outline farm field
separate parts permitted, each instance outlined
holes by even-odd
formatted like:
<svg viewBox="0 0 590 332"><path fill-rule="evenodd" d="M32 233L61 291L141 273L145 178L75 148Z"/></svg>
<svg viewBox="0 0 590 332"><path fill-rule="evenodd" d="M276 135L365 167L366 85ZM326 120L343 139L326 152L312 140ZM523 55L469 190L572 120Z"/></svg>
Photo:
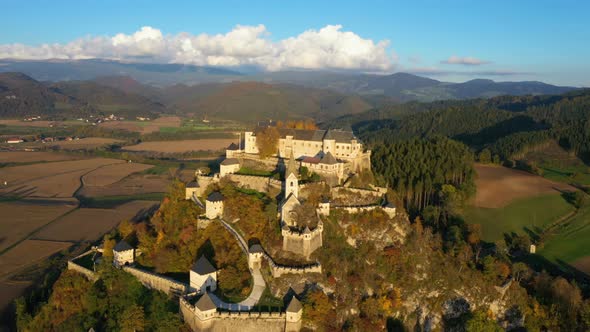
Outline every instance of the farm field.
<svg viewBox="0 0 590 332"><path fill-rule="evenodd" d="M132 174L116 182L107 185L97 186L89 186L85 184L76 194L87 197L113 196L132 195L151 193L165 192L170 184L170 178L169 174L140 174Z"/></svg>
<svg viewBox="0 0 590 332"><path fill-rule="evenodd" d="M139 144L125 147L124 149L128 151L146 151L164 153L180 153L194 151L216 151L226 149L232 142L236 143L237 139L227 138L222 138L218 139L207 139L191 140L169 141L160 141L142 142Z"/></svg>
<svg viewBox="0 0 590 332"><path fill-rule="evenodd" d="M123 160L100 158L36 164L2 168L0 175L0 183L7 182L7 186L0 187L0 195L16 195L20 197L28 196L41 197L71 197L74 193L81 185L80 178L84 175L101 166L112 164L124 163Z"/></svg>
<svg viewBox="0 0 590 332"><path fill-rule="evenodd" d="M3 152L0 152L0 163L23 163L44 162L63 161L81 159L76 156L67 155L62 153L48 152L37 152L15 151L7 151Z"/></svg>
<svg viewBox="0 0 590 332"><path fill-rule="evenodd" d="M147 134L160 131L163 127L170 128L177 128L181 126L181 121L180 117L174 116L165 116L149 121L108 121L102 123L98 126L113 129L125 130L134 132L138 132L143 134Z"/></svg>
<svg viewBox="0 0 590 332"><path fill-rule="evenodd" d="M59 147L60 149L67 150L93 149L107 145L116 143L121 141L116 139L97 137L87 137L76 140L66 141L59 141L48 143L35 142L31 143L23 143L23 146L34 148L45 147Z"/></svg>
<svg viewBox="0 0 590 332"><path fill-rule="evenodd" d="M590 275L590 247L589 243L590 237L590 206L585 206L579 210L577 214L567 222L563 228L560 228L556 234L550 238L538 252L539 254L552 261L557 262L558 260L570 264L589 275Z"/></svg>
<svg viewBox="0 0 590 332"><path fill-rule="evenodd" d="M475 164L475 169L478 176L476 180L477 192L474 200L473 205L477 207L488 208L499 208L508 205L513 201L522 198L530 197L544 194L557 193L561 191L573 191L576 189L569 185L549 180L539 176L522 171L491 165Z"/></svg>
<svg viewBox="0 0 590 332"><path fill-rule="evenodd" d="M157 203L153 201L134 201L119 206L114 209L105 209L83 208L78 209L58 219L32 236L32 238L41 240L58 241L78 242L87 241L94 241L98 239L113 228L120 222L125 219L132 219L136 216L144 213Z"/></svg>
<svg viewBox="0 0 590 332"><path fill-rule="evenodd" d="M119 164L106 165L98 168L90 173L83 176L82 178L84 186L107 186L115 183L119 181L133 173L140 172L153 167L152 165L141 164L137 163L117 163Z"/></svg>
<svg viewBox="0 0 590 332"><path fill-rule="evenodd" d="M570 204L558 193L551 193L538 196L518 199L501 208L488 208L471 206L466 208L463 214L467 222L481 225L482 229L482 236L483 240L491 242L503 239L504 234L513 232L521 234L525 234L525 229L528 229L536 233L552 223L574 211L574 207Z"/></svg>
<svg viewBox="0 0 590 332"><path fill-rule="evenodd" d="M556 141L552 141L545 146L535 151L528 152L523 159L530 162L535 162L539 168L543 170L543 177L556 181L567 183L577 183L585 185L590 185L590 166L586 165L576 156L566 151L558 145Z"/></svg>
<svg viewBox="0 0 590 332"><path fill-rule="evenodd" d="M25 240L9 251L0 256L0 277L3 277L16 271L23 267L36 263L58 252L71 246L71 243L65 242L51 241Z"/></svg>
<svg viewBox="0 0 590 332"><path fill-rule="evenodd" d="M0 202L0 215L3 215L0 219L0 253L10 246L18 242L37 229L77 207L78 201L73 199L50 199L36 200L30 199L8 202Z"/></svg>

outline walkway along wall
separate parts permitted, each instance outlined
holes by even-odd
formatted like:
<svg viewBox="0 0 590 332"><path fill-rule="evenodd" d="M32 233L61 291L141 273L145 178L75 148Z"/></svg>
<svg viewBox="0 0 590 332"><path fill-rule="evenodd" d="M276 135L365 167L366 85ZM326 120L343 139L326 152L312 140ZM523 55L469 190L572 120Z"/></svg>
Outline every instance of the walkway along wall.
<svg viewBox="0 0 590 332"><path fill-rule="evenodd" d="M124 266L123 270L133 275L146 287L162 291L168 295L179 296L188 292L189 287L187 284L150 272L133 267L129 266Z"/></svg>
<svg viewBox="0 0 590 332"><path fill-rule="evenodd" d="M196 308L190 304L187 300L181 297L179 303L181 315L186 323L190 326L193 331L229 331L252 332L268 331L269 332L295 332L300 330L301 326L301 321L295 322L287 322L287 315L283 312L224 312L216 311L212 317L202 320L197 316Z"/></svg>

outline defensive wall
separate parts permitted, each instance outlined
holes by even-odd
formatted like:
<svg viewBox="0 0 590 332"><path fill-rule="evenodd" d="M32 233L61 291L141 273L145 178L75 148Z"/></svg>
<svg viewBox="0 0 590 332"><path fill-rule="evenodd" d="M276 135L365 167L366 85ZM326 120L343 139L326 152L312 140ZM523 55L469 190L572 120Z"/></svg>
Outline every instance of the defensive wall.
<svg viewBox="0 0 590 332"><path fill-rule="evenodd" d="M124 266L123 269L125 271L136 277L142 284L148 288L160 290L168 295L179 296L188 292L189 287L187 284L150 272L133 267L129 266Z"/></svg>
<svg viewBox="0 0 590 332"><path fill-rule="evenodd" d="M94 250L90 250L70 260L68 260L67 267L68 270L72 270L80 273L85 276L89 281L95 282L99 278L96 272L93 271L80 265L75 263L74 260L81 258L87 255L94 254Z"/></svg>
<svg viewBox="0 0 590 332"><path fill-rule="evenodd" d="M297 274L318 273L322 273L321 263L317 262L316 263L298 267L294 267L290 266L280 265L274 262L271 258L267 256L268 261L271 271L273 278L276 278L286 274Z"/></svg>
<svg viewBox="0 0 590 332"><path fill-rule="evenodd" d="M234 312L227 312L216 310L212 317L202 321L197 315L197 309L181 296L179 305L181 314L185 322L190 326L193 331L229 331L252 332L268 331L271 332L295 332L300 330L301 326L301 322L287 322L287 315L283 312L258 312L254 311Z"/></svg>

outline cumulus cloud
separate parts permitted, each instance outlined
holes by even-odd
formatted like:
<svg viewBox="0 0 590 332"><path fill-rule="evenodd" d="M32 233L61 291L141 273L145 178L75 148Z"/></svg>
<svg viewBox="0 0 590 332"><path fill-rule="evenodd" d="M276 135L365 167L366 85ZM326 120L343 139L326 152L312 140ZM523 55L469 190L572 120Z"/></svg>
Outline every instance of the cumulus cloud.
<svg viewBox="0 0 590 332"><path fill-rule="evenodd" d="M8 44L0 45L0 58L36 60L55 59L90 59L95 58L112 60L175 63L216 66L228 66L255 65L271 71L290 69L322 69L353 70L385 72L392 70L397 60L396 55L388 51L389 41L385 40L376 42L370 39L365 39L352 32L343 31L341 25L328 25L318 30L308 30L296 36L273 42L269 37L269 33L264 25L252 26L237 26L226 34L202 34L196 35L184 32L174 35L165 35L158 29L146 26L131 34L120 33L113 36L91 36L77 39L65 44L44 44L37 46L18 44Z"/></svg>
<svg viewBox="0 0 590 332"><path fill-rule="evenodd" d="M443 64L466 65L473 66L482 65L491 63L490 61L486 61L472 57L460 57L453 55L447 59L440 62Z"/></svg>

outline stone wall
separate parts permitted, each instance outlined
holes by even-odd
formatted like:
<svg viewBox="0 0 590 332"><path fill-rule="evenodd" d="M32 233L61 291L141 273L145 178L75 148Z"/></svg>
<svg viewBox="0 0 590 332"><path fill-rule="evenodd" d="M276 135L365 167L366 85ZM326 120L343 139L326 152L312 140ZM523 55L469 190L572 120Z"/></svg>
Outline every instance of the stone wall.
<svg viewBox="0 0 590 332"><path fill-rule="evenodd" d="M238 183L242 187L256 190L258 191L267 193L273 188L277 189L281 189L282 185L281 181L269 177L235 174L229 174L228 176L230 180Z"/></svg>
<svg viewBox="0 0 590 332"><path fill-rule="evenodd" d="M285 312L219 312L218 310L212 318L205 320L200 320L195 313L195 308L181 296L180 301L180 312L185 322L190 326L193 331L229 331L252 332L268 331L271 332L281 332L285 331L292 332L299 331L301 326L301 322L293 323L287 323Z"/></svg>
<svg viewBox="0 0 590 332"><path fill-rule="evenodd" d="M169 295L176 295L176 296L187 293L188 289L188 285L172 279L153 273L133 267L125 266L123 270L131 274L137 278L143 285L149 288L159 290Z"/></svg>
<svg viewBox="0 0 590 332"><path fill-rule="evenodd" d="M331 187L331 194L333 198L345 197L351 193L356 194L364 198L373 198L377 199L381 197L384 193L382 192L380 187L374 187L380 190L372 190L368 189L356 188L337 186L339 187Z"/></svg>
<svg viewBox="0 0 590 332"><path fill-rule="evenodd" d="M94 282L98 279L98 275L93 271L75 263L72 261L74 260L90 254L94 254L94 251L88 251L68 261L67 266L68 270L73 270L78 272L82 274L89 280L93 282Z"/></svg>
<svg viewBox="0 0 590 332"><path fill-rule="evenodd" d="M318 273L322 273L322 268L320 263L318 262L308 265L299 267L285 266L277 264L269 257L267 255L267 258L271 271L273 278L276 278L286 274L295 274Z"/></svg>

